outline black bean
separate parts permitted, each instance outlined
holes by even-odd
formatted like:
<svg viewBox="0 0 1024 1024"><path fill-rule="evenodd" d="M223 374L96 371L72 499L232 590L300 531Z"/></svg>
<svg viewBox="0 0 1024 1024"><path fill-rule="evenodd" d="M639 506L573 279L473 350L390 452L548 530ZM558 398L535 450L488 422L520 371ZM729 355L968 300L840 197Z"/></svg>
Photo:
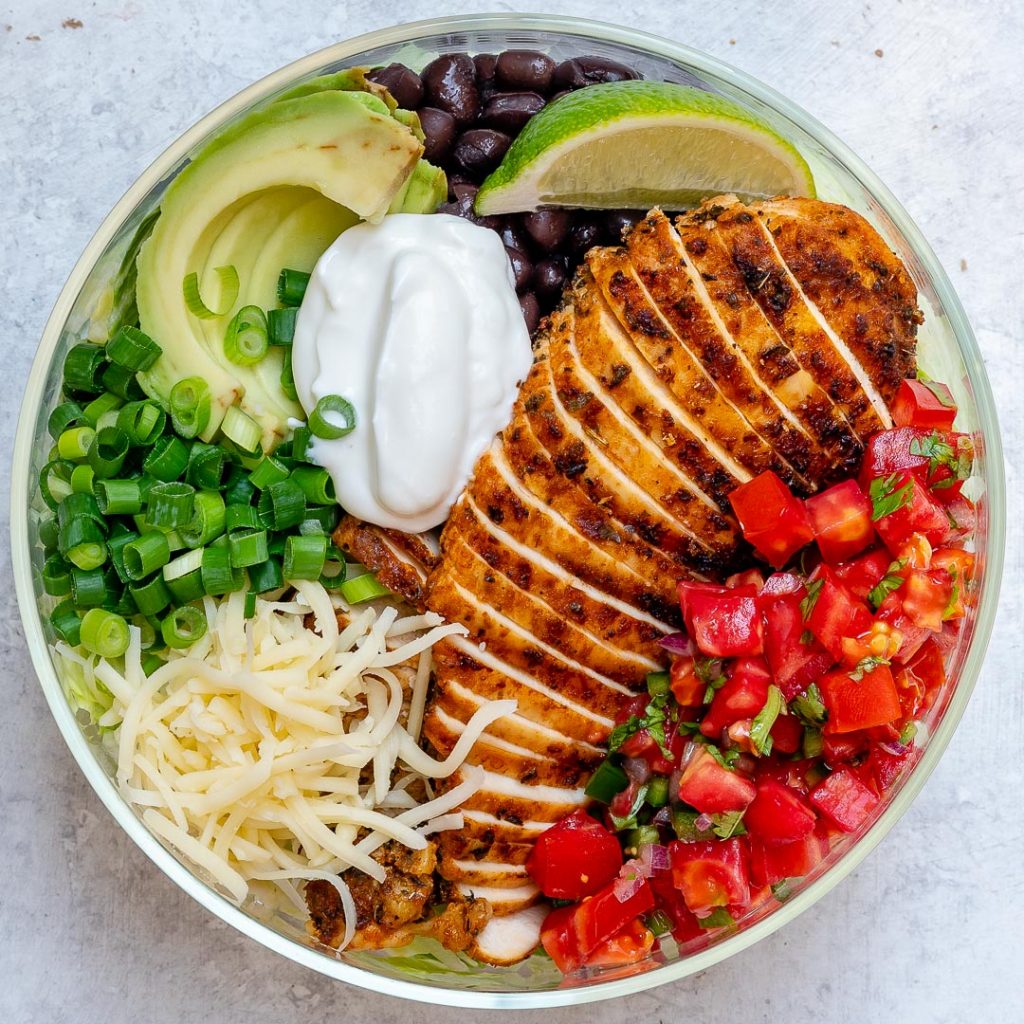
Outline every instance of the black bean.
<svg viewBox="0 0 1024 1024"><path fill-rule="evenodd" d="M643 212L638 210L613 210L606 215L606 229L614 244L618 244L622 239L624 234L632 229L644 216Z"/></svg>
<svg viewBox="0 0 1024 1024"><path fill-rule="evenodd" d="M555 93L549 98L548 103L549 105L567 95L571 94L574 91L570 88L565 89Z"/></svg>
<svg viewBox="0 0 1024 1024"><path fill-rule="evenodd" d="M455 174L447 174L448 194L448 200L453 202L456 197L455 190L458 185L470 184L469 178L463 175Z"/></svg>
<svg viewBox="0 0 1024 1024"><path fill-rule="evenodd" d="M463 53L441 55L426 66L421 75L429 104L447 112L452 115L460 126L470 124L478 115L480 107L480 98L476 80L476 69L472 58Z"/></svg>
<svg viewBox="0 0 1024 1024"><path fill-rule="evenodd" d="M530 118L541 110L545 105L545 100L538 92L504 92L496 93L487 101L480 118L481 123L511 135L518 134Z"/></svg>
<svg viewBox="0 0 1024 1024"><path fill-rule="evenodd" d="M556 257L545 259L537 263L534 268L533 279L533 286L539 295L546 297L554 297L560 294L567 278L567 268L564 259Z"/></svg>
<svg viewBox="0 0 1024 1024"><path fill-rule="evenodd" d="M506 88L520 90L529 90L545 93L551 86L555 63L549 56L538 51L530 50L508 50L498 56L495 71L495 77L499 84Z"/></svg>
<svg viewBox="0 0 1024 1024"><path fill-rule="evenodd" d="M450 191L455 201L460 201L466 198L471 202L475 199L476 195L479 190L479 186L470 182L458 182L450 187Z"/></svg>
<svg viewBox="0 0 1024 1024"><path fill-rule="evenodd" d="M603 237L603 226L593 219L587 218L578 221L571 226L569 233L569 246L575 254L580 255L601 242Z"/></svg>
<svg viewBox="0 0 1024 1024"><path fill-rule="evenodd" d="M568 211L552 209L533 212L523 215L523 226L541 249L548 251L555 249L563 242L569 230L572 218Z"/></svg>
<svg viewBox="0 0 1024 1024"><path fill-rule="evenodd" d="M425 137L424 152L425 158L435 163L444 159L451 147L456 135L456 122L449 112L433 107L428 106L419 108L418 114Z"/></svg>
<svg viewBox="0 0 1024 1024"><path fill-rule="evenodd" d="M567 59L556 67L553 77L553 87L560 89L576 89L592 84L636 79L640 77L638 73L622 63L606 58L591 55Z"/></svg>
<svg viewBox="0 0 1024 1024"><path fill-rule="evenodd" d="M515 282L516 290L521 292L529 284L533 271L533 267L526 255L521 250L506 246L506 251L512 266Z"/></svg>
<svg viewBox="0 0 1024 1024"><path fill-rule="evenodd" d="M540 318L540 307L537 298L533 293L528 292L519 296L519 303L529 332L531 336L536 332Z"/></svg>
<svg viewBox="0 0 1024 1024"><path fill-rule="evenodd" d="M483 85L491 83L495 76L495 69L498 58L497 55L488 53L476 54L473 58L478 84Z"/></svg>
<svg viewBox="0 0 1024 1024"><path fill-rule="evenodd" d="M452 158L459 167L471 176L485 176L498 165L511 143L510 136L488 128L466 130L456 141L452 150Z"/></svg>
<svg viewBox="0 0 1024 1024"><path fill-rule="evenodd" d="M530 252L530 237L522 228L517 217L507 217L501 225L499 231L503 244L507 247L515 248L525 253Z"/></svg>
<svg viewBox="0 0 1024 1024"><path fill-rule="evenodd" d="M394 63L370 72L367 76L370 80L387 88L400 107L409 110L414 110L422 103L424 92L423 84L419 76L405 65Z"/></svg>

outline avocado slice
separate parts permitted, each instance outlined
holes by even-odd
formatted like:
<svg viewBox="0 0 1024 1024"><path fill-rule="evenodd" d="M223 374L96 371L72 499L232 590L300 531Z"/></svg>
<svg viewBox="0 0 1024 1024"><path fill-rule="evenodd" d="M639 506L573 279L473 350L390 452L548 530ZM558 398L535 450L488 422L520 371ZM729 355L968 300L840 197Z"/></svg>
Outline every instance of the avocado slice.
<svg viewBox="0 0 1024 1024"><path fill-rule="evenodd" d="M314 192L350 214L334 213L334 224L349 224L354 217L375 221L384 216L417 167L423 147L411 130L388 115L386 103L377 97L334 87L275 101L213 139L170 185L162 199L160 215L149 238L142 244L138 260L137 299L140 325L164 350L156 364L139 378L148 394L165 401L173 385L184 376L200 375L209 383L213 409L204 437L213 437L227 408L236 402L261 425L266 450L287 432L287 417L302 412L285 398L271 366L237 367L223 353L223 335L232 314L251 299L239 266L242 245L217 244L236 219L267 190ZM233 253L243 286L234 308L214 320L203 321L190 314L182 296L182 280L193 270L205 278L207 262L213 251ZM294 200L281 200L277 220L298 208ZM275 270L296 264L290 254ZM237 224L238 238L253 239Z"/></svg>

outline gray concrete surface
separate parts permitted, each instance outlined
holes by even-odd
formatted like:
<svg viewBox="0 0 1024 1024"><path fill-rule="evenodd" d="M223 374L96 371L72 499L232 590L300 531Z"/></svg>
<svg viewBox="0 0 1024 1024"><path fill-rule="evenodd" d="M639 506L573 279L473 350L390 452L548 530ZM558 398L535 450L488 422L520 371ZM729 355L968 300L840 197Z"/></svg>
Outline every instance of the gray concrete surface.
<svg viewBox="0 0 1024 1024"><path fill-rule="evenodd" d="M692 1021L703 1024L901 1021L910 1024L1024 1020L1024 879L1021 804L1024 715L1022 601L1024 306L1020 300L1023 224L1017 204L1022 173L1024 12L1015 0L949 0L646 2L635 0L523 1L525 10L551 10L637 25L707 50L772 84L831 126L880 174L917 219L957 286L978 334L1001 410L1008 462L1010 542L1000 620L981 683L946 756L909 813L855 875L787 929L705 974L621 1002L547 1012L551 1024ZM219 923L169 883L120 832L78 773L47 712L29 663L10 583L10 554L0 546L0 813L0 1023L146 1024L320 1022L474 1021L491 1015L417 1006L339 985L275 956ZM255 78L309 51L373 27L487 6L486 2L363 0L351 3L173 0L23 0L0 8L0 341L5 379L0 391L0 450L9 453L23 384L45 317L75 259L108 209L145 165L196 118ZM8 533L9 455L0 470L0 533Z"/></svg>

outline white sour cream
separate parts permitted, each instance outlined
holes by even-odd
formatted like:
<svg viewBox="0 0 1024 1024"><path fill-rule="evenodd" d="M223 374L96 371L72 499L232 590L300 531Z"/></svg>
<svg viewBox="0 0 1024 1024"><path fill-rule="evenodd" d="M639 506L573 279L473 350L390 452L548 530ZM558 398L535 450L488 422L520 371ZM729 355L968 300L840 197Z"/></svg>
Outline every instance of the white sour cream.
<svg viewBox="0 0 1024 1024"><path fill-rule="evenodd" d="M393 214L378 224L363 223L346 230L321 257L313 271L296 323L291 357L297 396L308 415L322 397L338 393L355 407L356 428L342 439L314 439L310 456L331 474L340 504L352 515L384 527L415 533L441 524L469 479L476 459L509 420L517 391L531 364L531 344L515 292L512 270L497 233L450 215Z"/></svg>

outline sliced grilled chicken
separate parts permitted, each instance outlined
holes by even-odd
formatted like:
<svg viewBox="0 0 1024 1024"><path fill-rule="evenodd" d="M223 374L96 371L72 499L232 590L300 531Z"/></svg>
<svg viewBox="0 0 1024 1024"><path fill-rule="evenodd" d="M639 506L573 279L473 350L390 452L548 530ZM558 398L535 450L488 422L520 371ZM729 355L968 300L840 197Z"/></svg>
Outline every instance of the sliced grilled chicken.
<svg viewBox="0 0 1024 1024"><path fill-rule="evenodd" d="M408 534L362 522L350 516L344 516L333 534L333 541L337 547L377 574L382 583L390 589L406 598L411 604L422 608L428 574L438 564L440 555L437 539L431 534Z"/></svg>

